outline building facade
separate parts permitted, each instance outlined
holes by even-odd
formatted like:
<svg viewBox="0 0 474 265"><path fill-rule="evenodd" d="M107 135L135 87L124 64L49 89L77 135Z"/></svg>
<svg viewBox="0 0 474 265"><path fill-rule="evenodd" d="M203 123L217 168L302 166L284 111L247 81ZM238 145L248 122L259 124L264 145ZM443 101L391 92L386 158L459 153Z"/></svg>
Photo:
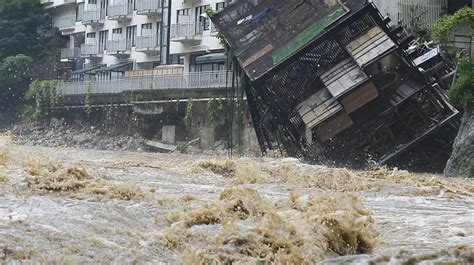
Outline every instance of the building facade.
<svg viewBox="0 0 474 265"><path fill-rule="evenodd" d="M223 49L216 37L217 33L206 13L206 9L221 10L229 4L229 0L123 0L41 0L42 4L52 15L54 25L59 28L62 34L69 37L68 45L61 50L61 61L76 61L76 70L70 76L70 81L81 81L118 79L124 76L126 72L138 70L152 70L161 65L181 65L183 73L217 71L225 70L225 58L222 53Z"/></svg>

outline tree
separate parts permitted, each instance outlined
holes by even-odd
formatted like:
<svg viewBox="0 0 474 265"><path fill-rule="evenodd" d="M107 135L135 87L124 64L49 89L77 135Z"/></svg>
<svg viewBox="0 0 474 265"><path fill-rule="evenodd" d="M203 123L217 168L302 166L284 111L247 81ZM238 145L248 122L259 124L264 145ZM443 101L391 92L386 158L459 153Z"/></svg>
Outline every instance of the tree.
<svg viewBox="0 0 474 265"><path fill-rule="evenodd" d="M5 58L0 64L0 108L1 112L9 110L12 106L16 105L22 101L27 90L28 90L31 79L31 70L33 63L33 58L23 55L18 55Z"/></svg>
<svg viewBox="0 0 474 265"><path fill-rule="evenodd" d="M441 45L445 52L449 52L449 42L453 31L460 27L468 31L472 34L474 34L474 10L468 7L464 7L451 16L444 16L435 22L432 32L433 39ZM458 76L455 82L448 92L451 103L459 108L464 109L474 103L474 60L471 58L461 58L458 62Z"/></svg>
<svg viewBox="0 0 474 265"><path fill-rule="evenodd" d="M38 0L0 0L0 61L9 56L14 56L21 54L32 57L36 61L41 61L51 56L51 52L57 52L62 43L62 39L59 31L53 29L52 24L52 16L43 10L42 6Z"/></svg>

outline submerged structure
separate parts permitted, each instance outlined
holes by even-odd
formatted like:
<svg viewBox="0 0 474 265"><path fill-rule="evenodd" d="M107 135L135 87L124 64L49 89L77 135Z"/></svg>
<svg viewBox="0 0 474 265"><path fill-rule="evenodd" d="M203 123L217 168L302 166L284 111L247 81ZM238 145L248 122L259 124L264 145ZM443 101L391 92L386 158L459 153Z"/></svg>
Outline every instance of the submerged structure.
<svg viewBox="0 0 474 265"><path fill-rule="evenodd" d="M235 3L211 18L226 41L242 72L241 85L245 90L249 107L262 152L282 146L289 155L313 161L333 161L340 165L363 166L371 161L413 168L440 170L446 164L459 124L458 111L449 104L444 91L452 80L454 68L441 57L438 49L423 45L414 45L414 38L406 33L401 27L390 27L388 19L383 17L374 5L363 0L344 1L328 0L248 0Z"/></svg>

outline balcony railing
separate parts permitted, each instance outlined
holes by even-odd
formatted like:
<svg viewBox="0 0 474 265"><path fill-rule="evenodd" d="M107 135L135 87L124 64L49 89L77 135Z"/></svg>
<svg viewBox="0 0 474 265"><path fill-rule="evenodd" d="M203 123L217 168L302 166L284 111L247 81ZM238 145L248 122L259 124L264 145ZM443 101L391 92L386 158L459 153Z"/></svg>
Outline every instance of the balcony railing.
<svg viewBox="0 0 474 265"><path fill-rule="evenodd" d="M81 55L84 56L94 56L99 54L99 48L98 44L82 44L81 47Z"/></svg>
<svg viewBox="0 0 474 265"><path fill-rule="evenodd" d="M136 5L137 13L143 15L145 15L160 14L162 10L162 1L164 0L136 0Z"/></svg>
<svg viewBox="0 0 474 265"><path fill-rule="evenodd" d="M65 16L57 18L55 22L56 26L61 30L63 30L73 28L75 27L76 20L76 16L72 15L68 16Z"/></svg>
<svg viewBox="0 0 474 265"><path fill-rule="evenodd" d="M161 90L182 90L205 89L219 89L229 87L231 83L233 73L230 71L217 71L215 72L203 72L191 73L183 75L162 75L158 76L130 77L121 79L104 81L74 82L70 82L59 84L57 88L59 93L66 96L71 95L84 95L89 93L94 94L116 94L129 91L150 90L154 91Z"/></svg>
<svg viewBox="0 0 474 265"><path fill-rule="evenodd" d="M160 48L159 36L138 36L136 40L136 49L140 51L145 50L159 50Z"/></svg>
<svg viewBox="0 0 474 265"><path fill-rule="evenodd" d="M77 47L73 48L69 48L61 49L61 59L74 59L79 58L81 53L81 49Z"/></svg>
<svg viewBox="0 0 474 265"><path fill-rule="evenodd" d="M107 43L107 53L122 53L126 52L130 50L127 46L126 40L109 40Z"/></svg>
<svg viewBox="0 0 474 265"><path fill-rule="evenodd" d="M123 18L121 19L128 18L133 14L133 4L122 3L118 3L116 4L111 4L108 8L108 19L112 19L113 20Z"/></svg>
<svg viewBox="0 0 474 265"><path fill-rule="evenodd" d="M88 9L86 10L84 10L82 20L83 24L88 25L92 24L96 24L101 23L101 20L105 19L105 10L101 9L96 5L88 5Z"/></svg>
<svg viewBox="0 0 474 265"><path fill-rule="evenodd" d="M186 23L172 24L171 27L170 39L173 41L200 40L202 38L203 26L203 24L199 22L188 22Z"/></svg>

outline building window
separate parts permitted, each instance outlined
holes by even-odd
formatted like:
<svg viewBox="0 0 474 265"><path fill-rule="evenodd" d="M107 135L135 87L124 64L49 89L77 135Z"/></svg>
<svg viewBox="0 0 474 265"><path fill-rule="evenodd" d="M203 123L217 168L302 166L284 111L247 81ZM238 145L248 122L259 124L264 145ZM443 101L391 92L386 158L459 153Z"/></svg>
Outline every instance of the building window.
<svg viewBox="0 0 474 265"><path fill-rule="evenodd" d="M176 22L179 23L179 22L183 22L182 19L183 21L182 17L189 17L190 13L190 8L185 8L187 9L183 9L177 10L177 18ZM186 21L184 22L188 22L190 21Z"/></svg>
<svg viewBox="0 0 474 265"><path fill-rule="evenodd" d="M99 34L99 51L100 53L106 50L107 50L108 31L109 30L104 30L106 31L100 31Z"/></svg>
<svg viewBox="0 0 474 265"><path fill-rule="evenodd" d="M90 39L91 38L95 38L95 32L89 32L91 33L87 33L86 37Z"/></svg>
<svg viewBox="0 0 474 265"><path fill-rule="evenodd" d="M136 44L136 37L137 27L136 25L134 26L130 26L126 28L126 42L127 48L130 48L135 46Z"/></svg>
<svg viewBox="0 0 474 265"><path fill-rule="evenodd" d="M152 23L145 23L147 24L142 24L141 27L141 36L151 36L153 35L152 28Z"/></svg>
<svg viewBox="0 0 474 265"><path fill-rule="evenodd" d="M122 28L117 28L113 29L112 33L115 34L122 34Z"/></svg>
<svg viewBox="0 0 474 265"><path fill-rule="evenodd" d="M88 0L88 4L97 4L97 0Z"/></svg>
<svg viewBox="0 0 474 265"><path fill-rule="evenodd" d="M195 21L200 23L202 25L202 29L205 30L209 30L209 18L201 16L203 14L207 11L206 10L210 8L210 5L202 5L204 6L200 6L196 7L195 20Z"/></svg>
<svg viewBox="0 0 474 265"><path fill-rule="evenodd" d="M219 2L217 3L216 4L216 11L218 11L222 10L228 5L227 2Z"/></svg>

